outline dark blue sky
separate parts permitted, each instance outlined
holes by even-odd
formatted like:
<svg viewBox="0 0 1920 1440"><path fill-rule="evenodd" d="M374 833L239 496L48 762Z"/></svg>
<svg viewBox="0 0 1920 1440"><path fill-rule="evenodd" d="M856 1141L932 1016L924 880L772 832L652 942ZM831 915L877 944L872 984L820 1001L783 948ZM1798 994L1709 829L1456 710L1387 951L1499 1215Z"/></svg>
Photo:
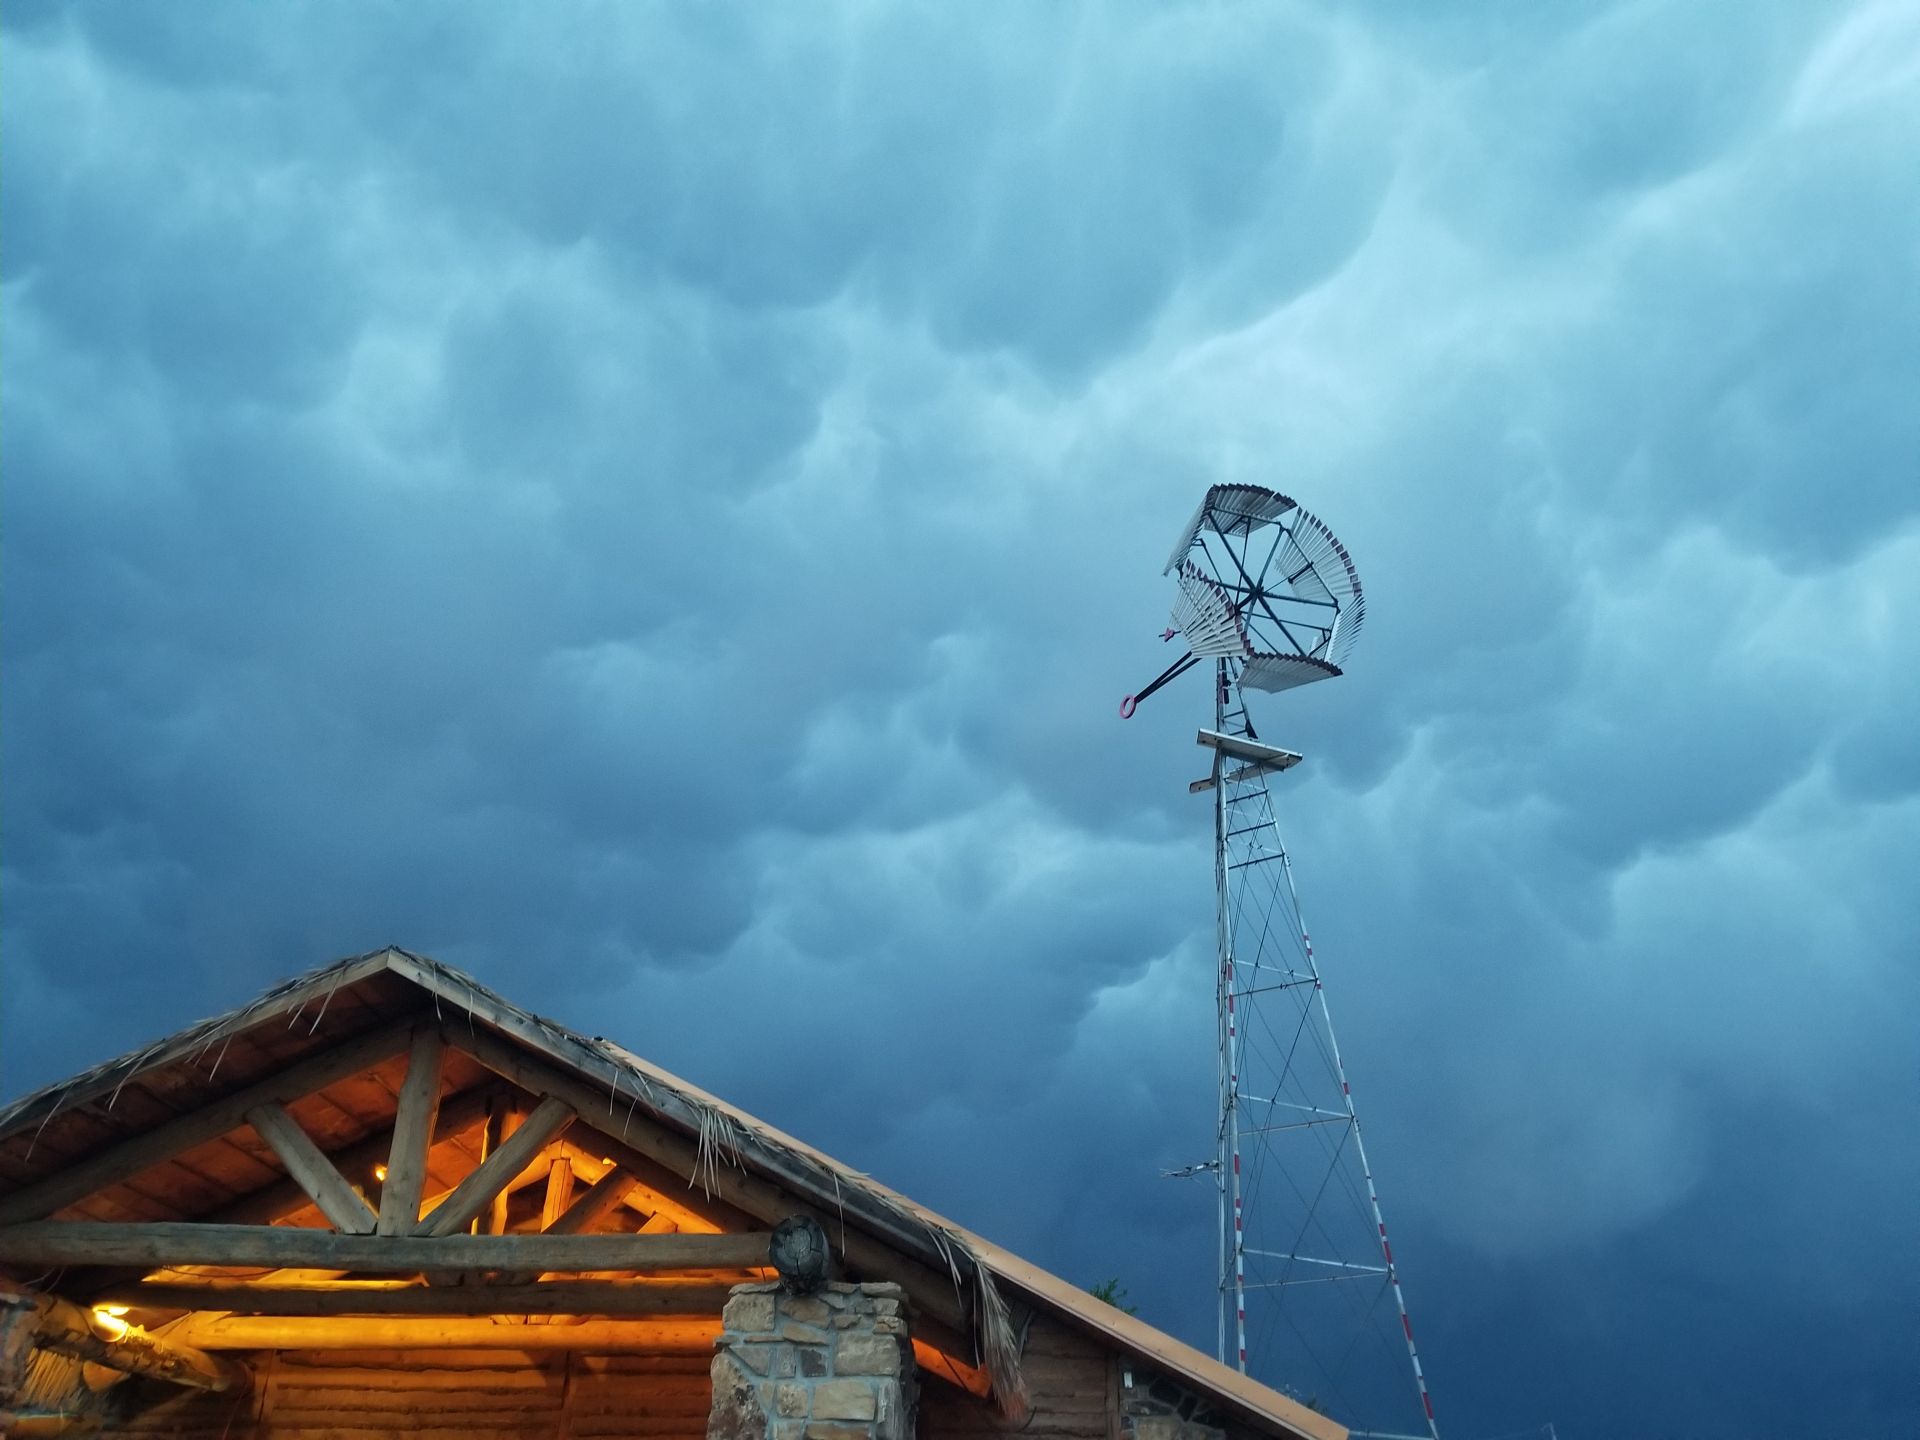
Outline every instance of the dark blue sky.
<svg viewBox="0 0 1920 1440"><path fill-rule="evenodd" d="M1368 580L1369 626L1343 680L1262 704L1262 732L1310 756L1281 786L1284 815L1450 1440L1541 1425L1582 1437L1909 1437L1918 1432L1920 1025L1920 12L1911 3L1514 5L878 6L6 3L0 91L4 670L4 1089L11 1095L237 1002L278 977L390 940L469 968L522 1003L640 1050L1077 1280L1123 1274L1147 1318L1208 1344L1210 1206L1155 1174L1206 1149L1212 1089L1208 811L1186 794L1205 685L1176 687L1121 724L1114 703L1164 664L1165 552L1208 482L1281 487L1329 520ZM832 1063L806 1058L820 1029L860 1034Z"/></svg>

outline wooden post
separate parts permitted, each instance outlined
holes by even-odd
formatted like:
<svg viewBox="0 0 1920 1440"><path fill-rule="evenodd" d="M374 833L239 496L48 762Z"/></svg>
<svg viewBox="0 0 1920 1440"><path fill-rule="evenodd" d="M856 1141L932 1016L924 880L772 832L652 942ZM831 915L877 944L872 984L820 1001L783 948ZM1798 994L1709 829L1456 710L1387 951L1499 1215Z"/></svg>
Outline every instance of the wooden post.
<svg viewBox="0 0 1920 1440"><path fill-rule="evenodd" d="M480 1139L480 1161L484 1164L505 1140L517 1123L522 1108L518 1096L510 1096L503 1093L490 1105ZM509 1190L495 1196L484 1219L476 1218L472 1229L475 1234L507 1234Z"/></svg>
<svg viewBox="0 0 1920 1440"><path fill-rule="evenodd" d="M421 1026L413 1035L405 1081L398 1097L396 1118L376 1229L381 1236L397 1236L411 1233L419 1220L419 1208L426 1177L427 1153L437 1114L444 1047L437 1027Z"/></svg>
<svg viewBox="0 0 1920 1440"><path fill-rule="evenodd" d="M574 1175L571 1161L563 1156L556 1156L549 1164L547 1183L543 1198L540 1228L543 1233L552 1233L554 1225L564 1216L571 1204Z"/></svg>

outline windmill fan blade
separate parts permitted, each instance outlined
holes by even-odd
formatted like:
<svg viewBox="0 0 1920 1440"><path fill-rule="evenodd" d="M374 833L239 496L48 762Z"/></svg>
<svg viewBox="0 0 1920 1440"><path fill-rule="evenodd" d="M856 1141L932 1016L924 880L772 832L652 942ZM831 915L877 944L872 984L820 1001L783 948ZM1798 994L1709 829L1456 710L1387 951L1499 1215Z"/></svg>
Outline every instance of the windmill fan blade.
<svg viewBox="0 0 1920 1440"><path fill-rule="evenodd" d="M1297 594L1336 605L1339 619L1329 640L1328 657L1336 663L1349 653L1365 618L1365 599L1358 573L1346 548L1318 517L1300 508L1290 524L1280 559L1286 577Z"/></svg>
<svg viewBox="0 0 1920 1440"><path fill-rule="evenodd" d="M1239 685L1270 692L1279 692L1327 678L1339 677L1343 672L1336 666L1313 657L1256 653L1247 659L1239 677Z"/></svg>
<svg viewBox="0 0 1920 1440"><path fill-rule="evenodd" d="M1193 654L1209 657L1246 657L1251 650L1238 610L1220 586L1189 563L1183 563L1177 578L1181 594L1172 614L1173 623L1185 636Z"/></svg>
<svg viewBox="0 0 1920 1440"><path fill-rule="evenodd" d="M1284 495L1255 486L1228 484L1211 486L1190 522L1183 532L1162 573L1170 573L1185 560L1202 528L1222 533L1244 534L1274 521L1287 512L1296 508L1296 502Z"/></svg>

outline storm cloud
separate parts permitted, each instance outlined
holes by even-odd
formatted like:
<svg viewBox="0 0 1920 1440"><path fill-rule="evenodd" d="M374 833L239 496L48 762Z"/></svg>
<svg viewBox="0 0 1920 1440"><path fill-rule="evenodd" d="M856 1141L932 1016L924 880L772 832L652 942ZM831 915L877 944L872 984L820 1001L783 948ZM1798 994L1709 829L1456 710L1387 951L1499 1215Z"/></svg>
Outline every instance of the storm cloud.
<svg viewBox="0 0 1920 1440"><path fill-rule="evenodd" d="M1309 755L1278 792L1442 1414L1452 1435L1897 1436L1917 1427L1910 1202L1920 1171L1920 224L1920 16L1909 4L1583 5L816 6L9 4L0 90L4 449L4 1081L13 1094L238 1002L274 979L389 940L465 967L521 1003L624 1043L1078 1281L1122 1274L1147 1319L1209 1346L1211 1205L1158 1173L1210 1145L1212 916L1205 805L1188 797L1204 685L1172 686L1122 724L1115 702L1163 666L1164 554L1207 483L1272 485L1328 519L1367 578L1370 619L1345 679L1261 704L1262 732ZM817 1035L861 1033L857 1055L808 1070Z"/></svg>

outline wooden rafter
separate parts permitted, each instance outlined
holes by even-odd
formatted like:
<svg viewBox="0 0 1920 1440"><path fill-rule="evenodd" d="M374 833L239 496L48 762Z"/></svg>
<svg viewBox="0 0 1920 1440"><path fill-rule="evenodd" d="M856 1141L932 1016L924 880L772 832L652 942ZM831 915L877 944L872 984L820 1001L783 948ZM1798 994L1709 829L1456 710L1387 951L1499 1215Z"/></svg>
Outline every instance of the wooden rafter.
<svg viewBox="0 0 1920 1440"><path fill-rule="evenodd" d="M597 1177L614 1158L607 1151L618 1148L628 1158L617 1167L631 1175L631 1185L621 1199L653 1216L665 1216L680 1230L687 1233L714 1232L738 1226L727 1222L726 1207L716 1206L691 1187L687 1179L674 1175L624 1144L610 1147L602 1143L610 1137L583 1127L598 1150L590 1150L570 1139L562 1139L561 1146L581 1174Z"/></svg>
<svg viewBox="0 0 1920 1440"><path fill-rule="evenodd" d="M246 1112L246 1119L284 1164L290 1176L337 1229L348 1234L370 1234L376 1229L377 1215L281 1104L268 1101Z"/></svg>
<svg viewBox="0 0 1920 1440"><path fill-rule="evenodd" d="M540 1150L575 1118L575 1111L563 1101L550 1097L543 1099L526 1120L423 1221L416 1226L416 1233L436 1237L447 1236L463 1228L536 1158Z"/></svg>
<svg viewBox="0 0 1920 1440"><path fill-rule="evenodd" d="M964 1335L972 1333L972 1318L951 1277L862 1234L778 1184L729 1165L703 1166L696 1141L653 1124L632 1126L622 1141L596 1128L595 1144L604 1147L602 1153L622 1162L632 1153L683 1176L699 1175L709 1193L762 1222L772 1224L792 1214L805 1214L820 1222L848 1263L872 1275L895 1279L905 1286L918 1312ZM448 1040L487 1068L527 1090L567 1099L590 1127L594 1115L606 1112L607 1093L529 1054L518 1045L481 1028L473 1032L449 1027Z"/></svg>
<svg viewBox="0 0 1920 1440"><path fill-rule="evenodd" d="M266 1103L287 1103L388 1059L406 1043L411 1025L385 1026L292 1066L211 1103L63 1167L59 1172L0 1200L0 1225L40 1218L240 1127L248 1111Z"/></svg>

